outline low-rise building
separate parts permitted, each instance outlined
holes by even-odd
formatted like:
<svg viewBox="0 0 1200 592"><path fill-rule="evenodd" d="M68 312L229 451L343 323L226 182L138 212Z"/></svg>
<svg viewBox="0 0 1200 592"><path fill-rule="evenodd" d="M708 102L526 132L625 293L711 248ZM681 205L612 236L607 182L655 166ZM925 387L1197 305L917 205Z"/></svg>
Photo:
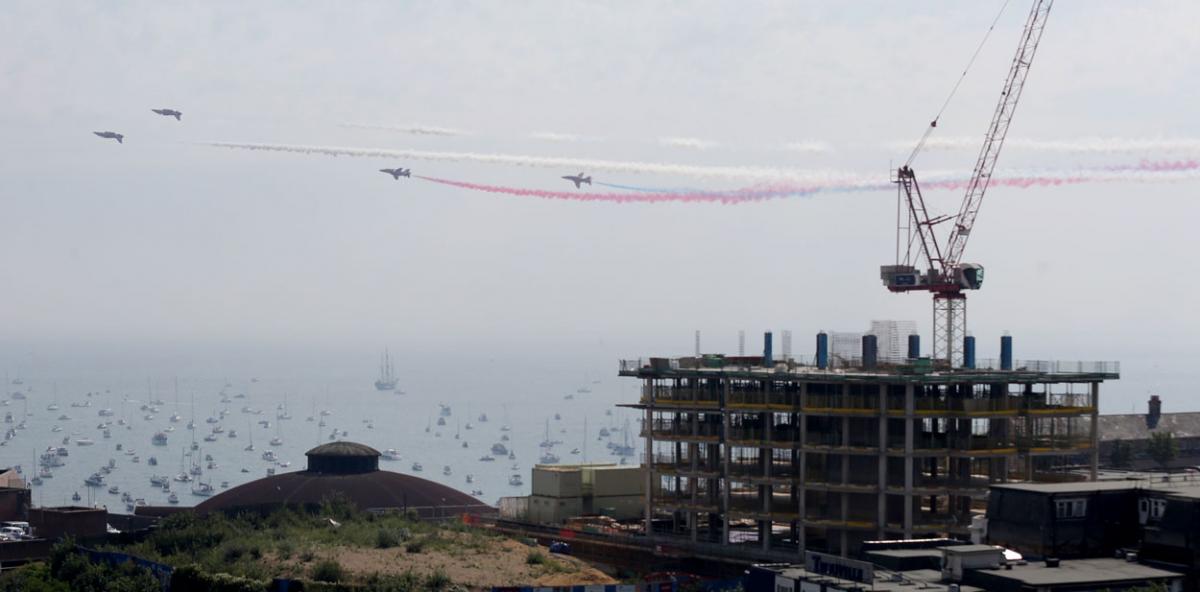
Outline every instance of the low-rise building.
<svg viewBox="0 0 1200 592"><path fill-rule="evenodd" d="M1138 482L1125 480L1059 483L1014 483L992 485L988 503L987 541L992 544L1002 545L1029 556L1072 558L1112 556L1119 550L1137 545L1139 538L1139 519L1137 511Z"/></svg>
<svg viewBox="0 0 1200 592"><path fill-rule="evenodd" d="M1046 484L1000 484L993 486L989 499L987 537L989 543L1002 545L1033 557L1069 558L1082 557L1102 558L1123 555L1185 571L1188 575L1187 590L1200 588L1200 491L1200 475L1190 472L1149 474L1128 473L1124 479L1093 482Z"/></svg>
<svg viewBox="0 0 1200 592"><path fill-rule="evenodd" d="M12 488L17 489L28 488L26 481L19 472L12 468L0 469L0 488Z"/></svg>
<svg viewBox="0 0 1200 592"><path fill-rule="evenodd" d="M1161 466L1149 452L1151 439L1156 434L1170 434L1178 445L1178 453L1175 458L1167 461L1166 466L1175 467L1184 467L1200 465L1200 412L1162 413L1163 401L1157 395L1149 397L1146 414L1107 414L1099 416L1099 452L1101 465L1138 469L1149 469ZM1123 448L1122 454L1117 454L1118 447Z"/></svg>
<svg viewBox="0 0 1200 592"><path fill-rule="evenodd" d="M621 520L641 518L644 501L644 477L640 467L617 465L613 463L570 465L536 465L532 471L532 491L525 504L519 504L524 516L508 516L545 524L560 524L573 517L599 515Z"/></svg>
<svg viewBox="0 0 1200 592"><path fill-rule="evenodd" d="M896 569L865 561L809 552L804 565L774 564L753 566L747 573L746 592L806 592L879 591L1010 592L1062 592L1111 591L1152 588L1170 592L1179 592L1184 589L1184 574L1123 559L1105 558L1035 562L1008 558L1003 548L986 545L953 545L932 549L898 549L868 552L866 556L873 557L883 552L894 559L899 554L923 559L911 569ZM937 557L937 568L924 564L925 557Z"/></svg>
<svg viewBox="0 0 1200 592"><path fill-rule="evenodd" d="M100 508L66 506L64 507L42 507L32 508L29 513L29 521L35 536L46 539L55 540L69 536L81 541L91 541L103 539L107 534L107 510Z"/></svg>
<svg viewBox="0 0 1200 592"><path fill-rule="evenodd" d="M31 505L31 491L24 487L0 487L0 521L27 521L29 509Z"/></svg>

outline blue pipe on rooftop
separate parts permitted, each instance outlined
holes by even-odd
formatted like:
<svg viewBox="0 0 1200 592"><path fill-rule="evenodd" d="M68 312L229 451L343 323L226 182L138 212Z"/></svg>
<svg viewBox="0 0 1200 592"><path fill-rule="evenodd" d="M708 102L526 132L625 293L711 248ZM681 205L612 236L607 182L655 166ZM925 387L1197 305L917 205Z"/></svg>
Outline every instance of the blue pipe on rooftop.
<svg viewBox="0 0 1200 592"><path fill-rule="evenodd" d="M772 332L764 332L763 366L768 367L773 367L773 354L772 350L773 342L773 337Z"/></svg>
<svg viewBox="0 0 1200 592"><path fill-rule="evenodd" d="M1012 336L1008 335L1004 335L1001 339L1001 370L1013 370L1013 349Z"/></svg>
<svg viewBox="0 0 1200 592"><path fill-rule="evenodd" d="M816 356L816 362L819 369L827 369L829 364L828 351L828 335L824 332L820 332L817 334L816 345L817 349Z"/></svg>

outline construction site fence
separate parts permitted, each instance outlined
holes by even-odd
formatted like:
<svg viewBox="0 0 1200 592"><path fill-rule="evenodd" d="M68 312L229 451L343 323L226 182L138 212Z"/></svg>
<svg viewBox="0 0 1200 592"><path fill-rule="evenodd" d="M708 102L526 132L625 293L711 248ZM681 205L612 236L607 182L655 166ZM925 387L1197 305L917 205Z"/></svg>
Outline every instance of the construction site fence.
<svg viewBox="0 0 1200 592"><path fill-rule="evenodd" d="M523 586L519 587L492 587L491 592L678 592L682 590L705 592L716 592L726 590L744 589L744 578L739 578L728 580L694 580L672 577L668 580L631 584L600 584L546 587Z"/></svg>

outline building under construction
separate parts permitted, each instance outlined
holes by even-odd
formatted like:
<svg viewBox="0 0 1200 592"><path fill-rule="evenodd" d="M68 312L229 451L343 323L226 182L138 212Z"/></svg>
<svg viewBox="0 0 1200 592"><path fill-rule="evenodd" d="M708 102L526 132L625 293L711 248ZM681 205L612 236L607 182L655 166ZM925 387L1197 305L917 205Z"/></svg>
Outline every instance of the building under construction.
<svg viewBox="0 0 1200 592"><path fill-rule="evenodd" d="M911 336L907 361L888 365L878 358L874 335L863 336L863 356L855 360L831 360L827 335L817 335L817 354L809 360L772 360L768 333L763 356L727 357L718 355L621 361L620 375L643 380L639 403L626 405L644 412L646 533L687 546L723 545L723 552L765 558L793 558L804 549L853 555L864 540L969 535L973 519L983 514L990 483L1069 479L1060 469L1084 458L1094 473L1098 464L1097 421L1101 381L1118 378L1117 363L1013 362L1011 337L1002 338L1000 361L975 360L973 337L966 337L963 367L953 368L919 357L919 338Z"/></svg>

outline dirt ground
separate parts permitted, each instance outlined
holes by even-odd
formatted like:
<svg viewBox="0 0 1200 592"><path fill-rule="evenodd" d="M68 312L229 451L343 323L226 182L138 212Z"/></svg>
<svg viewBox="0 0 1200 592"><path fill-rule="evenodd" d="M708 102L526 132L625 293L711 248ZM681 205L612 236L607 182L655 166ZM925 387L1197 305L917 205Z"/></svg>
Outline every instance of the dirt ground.
<svg viewBox="0 0 1200 592"><path fill-rule="evenodd" d="M585 562L574 557L550 554L546 547L535 547L547 560L541 564L527 564L527 557L534 548L511 539L498 538L478 539L463 534L463 544L450 544L427 548L419 553L407 553L403 546L389 549L375 549L356 547L324 547L316 552L316 560L334 558L348 571L356 576L365 576L373 573L397 575L409 571L424 577L440 569L455 583L473 590L516 585L553 586L619 583L615 579ZM279 566L280 570L294 576L307 575L309 565L294 556L286 560L276 557L265 558Z"/></svg>

